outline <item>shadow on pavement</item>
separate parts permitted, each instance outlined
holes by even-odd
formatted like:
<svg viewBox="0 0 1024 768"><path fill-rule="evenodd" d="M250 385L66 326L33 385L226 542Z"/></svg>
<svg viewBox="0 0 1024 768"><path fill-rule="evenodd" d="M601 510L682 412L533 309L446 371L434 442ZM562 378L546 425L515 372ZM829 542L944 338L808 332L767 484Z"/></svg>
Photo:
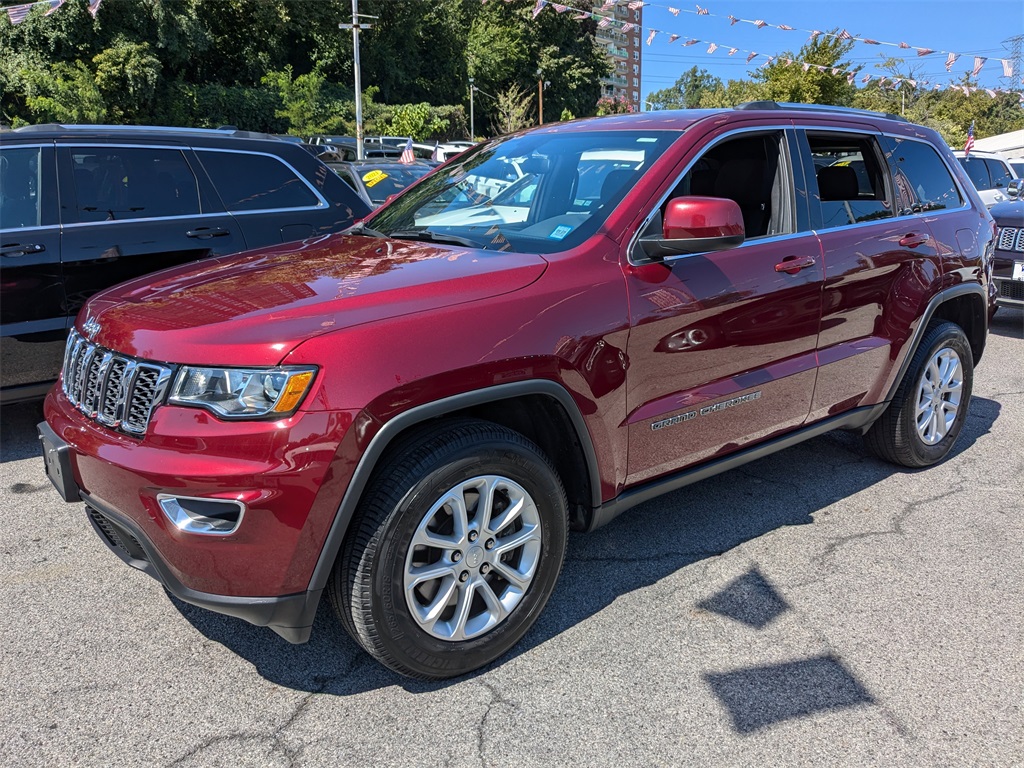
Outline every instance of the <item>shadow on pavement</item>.
<svg viewBox="0 0 1024 768"><path fill-rule="evenodd" d="M991 320L989 329L991 334L997 335L1009 338L1024 339L1024 309L1005 307L1000 307L995 317ZM983 365L989 360L983 359Z"/></svg>
<svg viewBox="0 0 1024 768"><path fill-rule="evenodd" d="M833 656L824 656L788 663L745 669L721 674L709 673L704 676L715 695L726 706L736 730L743 735L785 720L807 716L815 713L874 703L874 699L842 664Z"/></svg>
<svg viewBox="0 0 1024 768"><path fill-rule="evenodd" d="M42 459L35 425L43 420L42 400L31 402L0 406L0 463L19 460L36 456L40 457L40 474L42 475Z"/></svg>

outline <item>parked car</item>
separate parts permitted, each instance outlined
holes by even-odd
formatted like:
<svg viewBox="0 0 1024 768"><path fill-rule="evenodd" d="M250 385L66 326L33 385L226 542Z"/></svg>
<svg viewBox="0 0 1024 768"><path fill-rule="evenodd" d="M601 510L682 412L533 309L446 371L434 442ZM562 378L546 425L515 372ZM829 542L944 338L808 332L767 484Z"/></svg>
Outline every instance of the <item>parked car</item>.
<svg viewBox="0 0 1024 768"><path fill-rule="evenodd" d="M761 101L734 109L627 114L539 127L488 142L451 161L342 234L223 258L210 268L180 267L105 292L85 304L69 337L61 382L48 395L40 431L47 472L65 501L82 502L98 534L123 561L154 576L179 599L267 626L294 643L308 640L321 597L327 595L346 631L375 658L400 673L430 680L463 674L502 657L535 623L559 579L569 529L591 531L640 503L837 428L864 432L869 450L897 465L920 469L945 459L964 425L996 295L989 278L995 225L963 170L935 131L878 113ZM517 200L525 214L510 223L462 217L431 227L427 219L487 202L470 180L505 179L513 162L534 189ZM865 173L833 163L836 155L861 158Z"/></svg>
<svg viewBox="0 0 1024 768"><path fill-rule="evenodd" d="M301 147L267 135L236 131L114 126L37 125L3 133L0 143L0 273L0 352L0 403L41 397L58 374L67 330L84 300L103 288L165 267L341 230L370 210L360 198Z"/></svg>
<svg viewBox="0 0 1024 768"><path fill-rule="evenodd" d="M1001 306L1024 308L1024 201L1018 199L1000 203L989 209L998 227L996 237L993 276L998 292L997 303Z"/></svg>
<svg viewBox="0 0 1024 768"><path fill-rule="evenodd" d="M1018 179L1024 179L1024 159L1016 158L1018 159L1011 159L1008 161L1011 168Z"/></svg>
<svg viewBox="0 0 1024 768"><path fill-rule="evenodd" d="M961 150L953 153L967 173L986 206L990 207L1007 199L1006 189L1010 182L1018 177L1008 161L997 153L978 151L971 151L967 157Z"/></svg>
<svg viewBox="0 0 1024 768"><path fill-rule="evenodd" d="M334 152L336 160L351 161L357 159L357 142L355 138L344 136L315 136L310 139L310 145L314 147L322 147L322 152ZM379 142L364 139L363 152L363 159L376 159L391 158L398 159L402 153L402 148Z"/></svg>
<svg viewBox="0 0 1024 768"><path fill-rule="evenodd" d="M400 192L429 173L438 163L420 160L410 164L377 160L365 160L363 161L330 161L326 164L339 175L360 197L371 208L379 208L390 196Z"/></svg>

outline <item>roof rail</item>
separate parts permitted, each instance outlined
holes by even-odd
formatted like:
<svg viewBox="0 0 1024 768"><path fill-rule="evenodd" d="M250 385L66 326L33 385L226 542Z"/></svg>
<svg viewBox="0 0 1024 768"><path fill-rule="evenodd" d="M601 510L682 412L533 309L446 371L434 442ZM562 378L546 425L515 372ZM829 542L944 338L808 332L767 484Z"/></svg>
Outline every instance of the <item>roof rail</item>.
<svg viewBox="0 0 1024 768"><path fill-rule="evenodd" d="M216 129L206 128L171 126L80 124L45 123L25 126L15 129L16 132L28 133L60 130L61 131L122 132L150 132L189 135L208 135L231 136L242 138L277 138L269 134L239 130L233 126L224 126Z"/></svg>
<svg viewBox="0 0 1024 768"><path fill-rule="evenodd" d="M762 100L742 103L736 106L736 110L767 110L790 109L804 111L817 111L874 117L881 117L902 122L908 122L905 117L891 113L885 113L862 109L838 106L802 103L791 103Z"/></svg>

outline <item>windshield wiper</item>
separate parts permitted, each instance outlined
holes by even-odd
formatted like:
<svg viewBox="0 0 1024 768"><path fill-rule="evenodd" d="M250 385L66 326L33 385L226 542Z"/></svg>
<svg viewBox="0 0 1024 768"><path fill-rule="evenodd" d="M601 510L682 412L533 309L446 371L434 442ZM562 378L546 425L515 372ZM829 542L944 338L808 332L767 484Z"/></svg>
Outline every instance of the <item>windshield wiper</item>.
<svg viewBox="0 0 1024 768"><path fill-rule="evenodd" d="M367 225L361 223L354 225L345 231L344 234L363 235L378 238L385 238L388 236L381 232L366 226Z"/></svg>
<svg viewBox="0 0 1024 768"><path fill-rule="evenodd" d="M479 248L482 246L475 241L455 235L437 233L429 230L404 229L391 232L390 237L398 239L406 239L457 245L473 248Z"/></svg>

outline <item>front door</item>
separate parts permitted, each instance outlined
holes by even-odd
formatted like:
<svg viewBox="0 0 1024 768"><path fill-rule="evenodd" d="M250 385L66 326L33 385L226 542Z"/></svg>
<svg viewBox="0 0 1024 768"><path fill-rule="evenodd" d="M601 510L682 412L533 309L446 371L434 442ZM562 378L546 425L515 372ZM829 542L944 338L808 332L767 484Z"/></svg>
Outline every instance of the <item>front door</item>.
<svg viewBox="0 0 1024 768"><path fill-rule="evenodd" d="M702 195L735 199L743 214L747 241L733 249L686 256L660 263L639 264L635 253L626 271L631 317L628 357L629 484L646 481L686 466L733 451L803 423L809 412L816 372L815 350L821 311L822 270L818 240L803 224L800 173L794 174L794 153L785 131L768 131L722 137L696 159L671 195ZM660 229L660 216L656 214L649 227Z"/></svg>
<svg viewBox="0 0 1024 768"><path fill-rule="evenodd" d="M40 395L59 371L66 332L65 301L61 270L61 241L57 215L57 191L53 146L10 145L0 148L0 339L0 370L4 402Z"/></svg>

